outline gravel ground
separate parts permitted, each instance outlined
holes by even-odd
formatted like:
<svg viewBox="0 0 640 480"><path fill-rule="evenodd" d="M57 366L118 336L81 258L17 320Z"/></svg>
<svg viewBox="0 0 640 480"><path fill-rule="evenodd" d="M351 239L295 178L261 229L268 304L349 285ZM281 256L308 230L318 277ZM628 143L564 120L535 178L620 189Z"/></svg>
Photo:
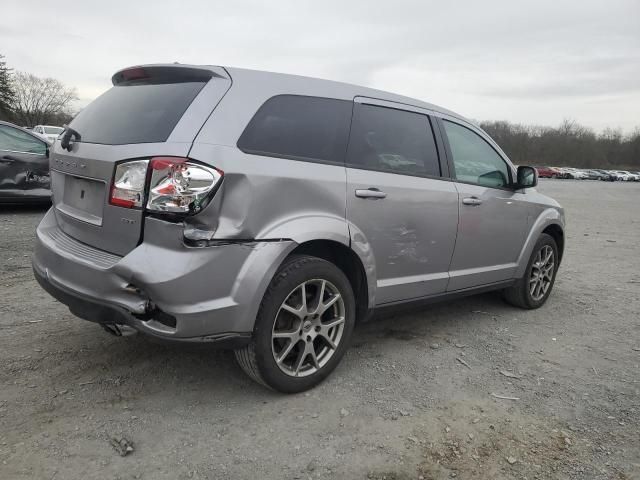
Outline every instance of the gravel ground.
<svg viewBox="0 0 640 480"><path fill-rule="evenodd" d="M558 199L566 208L568 227L565 256L553 293L544 308L531 312L508 307L496 294L479 295L358 326L353 345L333 375L324 384L305 394L285 396L265 390L244 376L229 353L201 347L157 344L142 336L117 338L108 335L95 325L77 319L38 287L29 266L35 227L45 211L37 209L0 209L0 479L139 479L270 478L404 479L477 478L640 479L640 221L639 184L548 180L538 188ZM112 440L128 442L133 450L124 457L118 454Z"/></svg>

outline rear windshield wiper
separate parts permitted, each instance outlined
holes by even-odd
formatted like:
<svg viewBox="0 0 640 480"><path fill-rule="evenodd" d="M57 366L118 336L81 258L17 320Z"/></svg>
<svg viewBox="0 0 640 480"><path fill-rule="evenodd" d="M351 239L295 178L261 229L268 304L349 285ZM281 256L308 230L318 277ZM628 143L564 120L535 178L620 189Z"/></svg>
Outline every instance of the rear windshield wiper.
<svg viewBox="0 0 640 480"><path fill-rule="evenodd" d="M73 145L74 140L80 142L81 138L81 134L71 127L65 126L65 131L61 139L61 146L68 151L71 152Z"/></svg>

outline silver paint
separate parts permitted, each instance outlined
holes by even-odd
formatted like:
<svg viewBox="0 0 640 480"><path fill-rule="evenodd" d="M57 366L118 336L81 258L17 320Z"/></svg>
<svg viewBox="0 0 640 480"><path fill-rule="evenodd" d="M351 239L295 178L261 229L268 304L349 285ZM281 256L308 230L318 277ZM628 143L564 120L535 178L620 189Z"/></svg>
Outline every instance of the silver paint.
<svg viewBox="0 0 640 480"><path fill-rule="evenodd" d="M389 174L332 165L245 154L236 147L237 140L256 110L270 97L280 94L308 95L350 100L367 96L371 102L463 122L506 156L481 129L450 111L417 100L357 86L317 79L221 67L199 67L213 70L215 76L191 104L165 143L109 146L75 142L72 152L63 151L57 143L52 152L54 206L38 226L34 270L68 294L117 307L137 330L165 338L202 339L226 332L251 332L260 302L279 265L298 245L315 240L331 240L351 249L359 257L365 273L369 307L425 297L522 277L535 242L544 229L552 224L564 229L564 214L559 204L534 190L498 190L448 180ZM224 179L213 200L199 213L179 223L144 216L142 211L111 206L107 200L115 162L156 155L186 156L224 171ZM65 199L67 177L89 179L103 186L101 202L89 217L86 212L72 210L74 201ZM176 328L133 316L150 302L177 319ZM187 247L184 237L218 242L202 248ZM357 195L370 188L378 188L386 196ZM472 196L482 200L480 205L470 205L463 200Z"/></svg>

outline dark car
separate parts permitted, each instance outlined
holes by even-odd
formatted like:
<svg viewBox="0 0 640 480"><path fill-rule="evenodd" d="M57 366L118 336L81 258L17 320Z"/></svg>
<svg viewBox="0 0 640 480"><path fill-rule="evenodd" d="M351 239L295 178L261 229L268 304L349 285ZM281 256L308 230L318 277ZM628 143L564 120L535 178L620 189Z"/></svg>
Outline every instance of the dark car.
<svg viewBox="0 0 640 480"><path fill-rule="evenodd" d="M11 123L0 121L0 203L37 203L50 201L49 149L50 145L47 141L33 133Z"/></svg>
<svg viewBox="0 0 640 480"><path fill-rule="evenodd" d="M591 175L596 179L604 181L615 181L616 179L615 177L611 175L608 171L600 169L593 169L591 170L590 171Z"/></svg>

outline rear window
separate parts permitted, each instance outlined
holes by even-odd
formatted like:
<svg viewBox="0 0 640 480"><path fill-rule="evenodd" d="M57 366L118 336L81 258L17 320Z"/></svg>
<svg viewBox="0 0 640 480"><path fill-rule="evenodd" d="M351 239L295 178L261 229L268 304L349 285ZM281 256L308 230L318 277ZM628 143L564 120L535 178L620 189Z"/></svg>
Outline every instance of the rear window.
<svg viewBox="0 0 640 480"><path fill-rule="evenodd" d="M352 105L350 101L316 97L289 95L279 95L266 101L255 114L238 141L238 147L246 153L330 163L342 163L345 156Z"/></svg>
<svg viewBox="0 0 640 480"><path fill-rule="evenodd" d="M81 134L81 142L113 145L126 144L165 142L184 113L206 82L194 81L193 82L165 83L141 83L116 85L92 102L75 117L70 126Z"/></svg>

